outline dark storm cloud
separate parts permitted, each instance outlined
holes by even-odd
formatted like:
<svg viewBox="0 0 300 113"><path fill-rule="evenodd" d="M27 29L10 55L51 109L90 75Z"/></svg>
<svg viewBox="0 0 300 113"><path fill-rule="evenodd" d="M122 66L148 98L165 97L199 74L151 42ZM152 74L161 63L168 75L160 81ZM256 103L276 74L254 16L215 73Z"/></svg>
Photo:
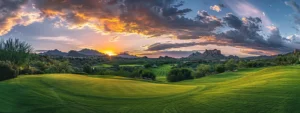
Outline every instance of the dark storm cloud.
<svg viewBox="0 0 300 113"><path fill-rule="evenodd" d="M192 42L190 43L156 43L149 46L148 45L147 51L156 51L168 49L175 48L188 47L198 45L199 43Z"/></svg>
<svg viewBox="0 0 300 113"><path fill-rule="evenodd" d="M225 42L224 44L224 41L220 42L222 41L218 41L214 39L211 38L213 37L208 37L212 39L208 39L211 41L199 42L195 42L179 43L156 43L149 46L148 45L147 51L157 51L169 49L175 48L188 47L200 45L208 45L210 44L222 46L231 45Z"/></svg>
<svg viewBox="0 0 300 113"><path fill-rule="evenodd" d="M21 10L21 6L27 3L27 0L1 0L0 3L0 36L5 34L10 31L12 27L16 24L16 19L18 19L20 8Z"/></svg>
<svg viewBox="0 0 300 113"><path fill-rule="evenodd" d="M241 19L236 16L232 14L227 14L223 19L224 24L233 29L228 31L216 34L214 34L208 38L207 39L203 38L206 41L202 42L178 43L172 43L174 44L168 43L157 43L150 46L149 46L147 50L150 51L164 50L174 48L187 47L199 45L209 45L209 44L221 46L229 46L241 48L250 48L258 50L262 50L261 51L249 52L249 54L253 54L258 52L261 53L267 53L264 51L278 52L278 53L282 52L291 51L293 48L286 47L286 39L280 35L280 32L278 28L274 27L272 27L271 32L269 36L265 37L261 34L262 29L261 26L262 21L260 18L254 17L249 17Z"/></svg>
<svg viewBox="0 0 300 113"><path fill-rule="evenodd" d="M217 34L217 38L221 39L223 38L230 39L230 41L233 45L235 44L239 44L240 46L244 46L253 48L268 49L273 49L273 50L281 48L286 48L283 46L284 40L283 42L284 39L280 34L279 30L276 28L271 29L271 34L267 37L262 36L260 33L262 28L261 27L262 20L261 19L257 17L253 17L243 18L242 20L235 16L231 14L227 14L227 16L223 18L224 22L230 27L234 28L234 30L230 30L223 33Z"/></svg>
<svg viewBox="0 0 300 113"><path fill-rule="evenodd" d="M234 28L234 30L230 30L223 33L217 34L217 37L220 38L224 38L231 39L233 43L243 43L247 44L252 43L254 47L255 46L258 44L264 45L267 44L266 40L264 40L264 37L258 33L261 31L261 24L262 22L260 18L252 18L254 17L243 18L243 20L240 19L234 15L230 14L227 14L223 19L226 24L230 27Z"/></svg>
<svg viewBox="0 0 300 113"><path fill-rule="evenodd" d="M176 36L183 37L198 37L204 35L206 36L211 34L217 27L221 26L220 20L213 16L209 15L205 11L199 12L198 19L190 19L183 16L192 10L187 8L186 9L178 8L185 3L175 0L105 0L105 1L87 0L35 0L35 4L38 9L42 11L45 16L50 17L59 17L66 22L68 22L70 27L74 28L78 27L85 26L101 31L113 32L132 33L137 33L146 35L151 36L159 36L165 34L172 34Z"/></svg>
<svg viewBox="0 0 300 113"><path fill-rule="evenodd" d="M230 13L228 14L226 14L228 15L223 18L223 22L224 20L225 22L228 26L236 29L240 29L240 28L243 24L242 20L240 20L240 18Z"/></svg>
<svg viewBox="0 0 300 113"><path fill-rule="evenodd" d="M242 19L232 14L227 14L225 17L221 18L211 15L205 11L199 11L195 18L191 19L184 16L192 10L188 8L182 8L184 2L177 0L31 0L37 10L46 18L51 18L58 21L57 25L65 26L68 28L74 29L88 27L97 31L102 32L136 33L152 37L171 34L182 40L197 39L204 39L204 42L181 43L169 44L157 43L149 46L148 51L153 51L164 50L173 48L188 47L198 45L206 45L211 44L223 46L244 47L257 49L259 50L284 51L292 48L286 48L285 38L281 36L279 31L277 28L272 30L270 35L266 37L262 36L261 29L262 19L255 17L247 17ZM18 16L21 6L26 4L27 0L0 0L0 35L5 34L10 31L13 26L18 25L9 20L11 20ZM33 34L48 35L61 35L60 32L45 33L49 31L39 31L41 30L31 31L28 35L32 32ZM220 28L223 26L227 26L232 29L224 32L216 33L216 29ZM293 1L285 3L295 9L299 10L299 5ZM223 8L223 3L216 6ZM205 37L211 37L206 40Z"/></svg>

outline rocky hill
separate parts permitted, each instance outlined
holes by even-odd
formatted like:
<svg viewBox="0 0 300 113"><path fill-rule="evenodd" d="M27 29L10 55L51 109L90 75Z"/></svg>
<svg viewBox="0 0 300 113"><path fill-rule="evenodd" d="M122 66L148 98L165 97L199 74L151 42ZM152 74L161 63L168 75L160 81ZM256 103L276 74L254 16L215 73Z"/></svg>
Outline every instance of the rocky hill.
<svg viewBox="0 0 300 113"><path fill-rule="evenodd" d="M83 49L79 51L72 50L67 53L66 52L62 52L56 49L54 50L49 50L45 52L41 53L40 54L40 55L55 56L70 57L83 57L98 56L106 56L106 55L95 50L89 49Z"/></svg>
<svg viewBox="0 0 300 113"><path fill-rule="evenodd" d="M191 59L200 60L200 59L203 60L216 60L231 59L238 59L238 57L236 56L231 55L227 57L228 56L223 55L220 50L215 49L213 50L206 50L202 53L198 52L196 52L188 56L187 58Z"/></svg>
<svg viewBox="0 0 300 113"><path fill-rule="evenodd" d="M60 51L56 49L54 50L49 50L45 52L41 53L40 54L40 55L53 56L67 56L67 53Z"/></svg>
<svg viewBox="0 0 300 113"><path fill-rule="evenodd" d="M98 51L90 49L81 49L83 50L78 51L79 53L87 56L105 56L105 54L101 53Z"/></svg>
<svg viewBox="0 0 300 113"><path fill-rule="evenodd" d="M87 55L85 55L77 51L72 50L68 52L67 56L70 57L87 57Z"/></svg>
<svg viewBox="0 0 300 113"><path fill-rule="evenodd" d="M129 59L138 58L137 56L131 55L126 52L122 53L121 53L116 56L116 57Z"/></svg>

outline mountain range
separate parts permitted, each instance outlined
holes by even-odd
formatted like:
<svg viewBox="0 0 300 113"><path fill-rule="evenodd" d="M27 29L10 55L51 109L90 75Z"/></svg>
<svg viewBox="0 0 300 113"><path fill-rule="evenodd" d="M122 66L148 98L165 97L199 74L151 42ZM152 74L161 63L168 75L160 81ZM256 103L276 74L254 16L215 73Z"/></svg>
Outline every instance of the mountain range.
<svg viewBox="0 0 300 113"><path fill-rule="evenodd" d="M215 50L206 50L202 53L198 52L193 53L186 58L198 60L201 60L199 59L204 60L218 60L233 59L239 59L239 57L237 56L229 55L231 56L226 56L221 53L221 50L213 49Z"/></svg>
<svg viewBox="0 0 300 113"><path fill-rule="evenodd" d="M106 54L99 52L95 50L89 49L83 49L79 51L72 50L67 53L65 52L63 52L59 50L55 49L56 50L49 50L45 52L39 54L42 54L40 55L56 56L72 57L83 57L98 56L106 56Z"/></svg>
<svg viewBox="0 0 300 113"><path fill-rule="evenodd" d="M40 55L53 56L71 57L91 57L95 56L102 57L107 56L107 54L102 53L96 50L88 49L83 49L79 51L71 50L68 52L63 52L59 50L55 49L56 50L50 50L46 51L44 50L40 53L39 53ZM115 56L115 57L122 58L132 59L133 58L138 58L137 56L131 55L125 52L123 53L121 53Z"/></svg>

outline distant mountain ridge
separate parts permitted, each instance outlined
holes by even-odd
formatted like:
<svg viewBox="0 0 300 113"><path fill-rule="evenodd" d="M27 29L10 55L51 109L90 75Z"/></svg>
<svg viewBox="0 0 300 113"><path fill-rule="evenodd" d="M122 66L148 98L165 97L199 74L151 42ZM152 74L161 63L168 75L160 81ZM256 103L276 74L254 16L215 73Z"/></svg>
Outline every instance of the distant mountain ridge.
<svg viewBox="0 0 300 113"><path fill-rule="evenodd" d="M45 52L41 53L40 54L40 55L55 56L70 57L83 57L98 56L107 56L103 53L99 52L95 50L89 49L83 49L79 51L72 50L71 49L68 53L60 51L56 49L54 50L49 50Z"/></svg>
<svg viewBox="0 0 300 113"><path fill-rule="evenodd" d="M88 49L83 49L77 52L79 52L79 53L89 56L107 56L105 54L100 52L96 50Z"/></svg>
<svg viewBox="0 0 300 113"><path fill-rule="evenodd" d="M40 55L54 56L67 56L68 53L63 52L58 50L59 49L54 49L56 50L49 50L45 52L40 53Z"/></svg>
<svg viewBox="0 0 300 113"><path fill-rule="evenodd" d="M216 60L231 59L238 59L239 57L231 55L230 56L226 56L221 53L221 50L213 49L215 50L206 50L202 53L198 52L193 53L186 58L198 60L200 59L203 60Z"/></svg>
<svg viewBox="0 0 300 113"><path fill-rule="evenodd" d="M135 58L139 58L136 56L128 54L130 53L124 52L119 54L115 57L124 58L131 59Z"/></svg>

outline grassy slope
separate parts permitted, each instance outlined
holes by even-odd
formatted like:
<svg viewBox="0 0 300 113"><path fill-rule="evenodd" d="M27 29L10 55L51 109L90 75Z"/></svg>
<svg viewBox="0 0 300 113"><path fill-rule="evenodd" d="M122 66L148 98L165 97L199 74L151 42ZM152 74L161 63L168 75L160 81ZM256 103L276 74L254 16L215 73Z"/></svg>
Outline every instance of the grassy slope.
<svg viewBox="0 0 300 113"><path fill-rule="evenodd" d="M166 82L166 77L170 70L171 70L172 66L170 65L164 65L160 66L156 68L150 68L150 70L158 77L156 78L157 80L158 81Z"/></svg>
<svg viewBox="0 0 300 113"><path fill-rule="evenodd" d="M154 112L164 112L168 113L173 112L184 112L188 113L195 112L248 112L300 112L300 82L300 66L288 66L284 67L274 67L262 69L248 69L237 72L230 72L194 80L185 81L174 84L157 84L145 82L106 77L104 78L89 78L84 76L72 75L54 75L32 76L24 76L8 81L0 82L0 112L44 112L42 113L65 112L91 113L100 112Z"/></svg>

